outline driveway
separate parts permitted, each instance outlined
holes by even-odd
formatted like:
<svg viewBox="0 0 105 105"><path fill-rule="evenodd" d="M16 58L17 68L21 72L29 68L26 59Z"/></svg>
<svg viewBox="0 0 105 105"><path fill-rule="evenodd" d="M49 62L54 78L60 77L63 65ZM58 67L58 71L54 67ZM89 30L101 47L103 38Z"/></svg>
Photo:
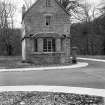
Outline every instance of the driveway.
<svg viewBox="0 0 105 105"><path fill-rule="evenodd" d="M33 71L17 72L0 72L0 85L3 86L7 86L24 85L42 85L59 86L66 86L81 87L94 88L101 89L105 89L105 64L104 62L100 62L88 60L79 60L82 62L87 62L90 64L87 67L71 69L62 69L56 70L58 69L53 70L41 71Z"/></svg>

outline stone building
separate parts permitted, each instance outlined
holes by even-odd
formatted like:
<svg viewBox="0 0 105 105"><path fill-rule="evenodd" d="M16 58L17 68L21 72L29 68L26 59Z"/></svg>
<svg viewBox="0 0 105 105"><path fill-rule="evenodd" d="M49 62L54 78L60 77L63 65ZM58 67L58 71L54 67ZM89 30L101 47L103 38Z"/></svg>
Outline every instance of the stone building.
<svg viewBox="0 0 105 105"><path fill-rule="evenodd" d="M26 11L25 6L23 6L22 11L22 50L22 60L32 62L36 64L57 64L66 63L70 62L70 16L69 14L62 6L57 0L37 0L32 6L32 7L27 10Z"/></svg>

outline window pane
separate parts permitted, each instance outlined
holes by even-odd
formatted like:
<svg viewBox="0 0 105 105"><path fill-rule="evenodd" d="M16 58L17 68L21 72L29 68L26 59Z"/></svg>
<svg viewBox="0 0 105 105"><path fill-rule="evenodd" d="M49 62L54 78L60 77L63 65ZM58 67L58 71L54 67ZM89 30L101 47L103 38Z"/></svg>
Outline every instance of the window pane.
<svg viewBox="0 0 105 105"><path fill-rule="evenodd" d="M43 41L43 51L46 52L47 50L47 40L45 38Z"/></svg>
<svg viewBox="0 0 105 105"><path fill-rule="evenodd" d="M48 41L48 46L51 46L51 41Z"/></svg>
<svg viewBox="0 0 105 105"><path fill-rule="evenodd" d="M48 46L48 50L51 49L51 46Z"/></svg>
<svg viewBox="0 0 105 105"><path fill-rule="evenodd" d="M46 16L46 25L50 25L51 17L52 16Z"/></svg>
<svg viewBox="0 0 105 105"><path fill-rule="evenodd" d="M34 42L34 48L35 50L33 51L37 52L37 39L35 39Z"/></svg>
<svg viewBox="0 0 105 105"><path fill-rule="evenodd" d="M56 51L55 40L54 38L52 41L52 51L55 52Z"/></svg>
<svg viewBox="0 0 105 105"><path fill-rule="evenodd" d="M43 51L46 52L55 52L55 39L44 39L43 44Z"/></svg>
<svg viewBox="0 0 105 105"><path fill-rule="evenodd" d="M48 52L51 52L51 49L48 49Z"/></svg>

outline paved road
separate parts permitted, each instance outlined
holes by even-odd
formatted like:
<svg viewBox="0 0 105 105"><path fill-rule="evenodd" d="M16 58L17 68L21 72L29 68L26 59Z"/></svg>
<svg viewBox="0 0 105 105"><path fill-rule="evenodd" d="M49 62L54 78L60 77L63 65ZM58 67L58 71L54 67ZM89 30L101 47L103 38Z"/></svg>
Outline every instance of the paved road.
<svg viewBox="0 0 105 105"><path fill-rule="evenodd" d="M6 86L4 85L8 86L21 85L53 85L68 86L83 87L94 88L105 89L105 63L101 62L89 61L84 61L89 63L89 66L88 66L84 68L72 69L58 70L42 71L36 71L20 72L0 72L0 85L2 86Z"/></svg>

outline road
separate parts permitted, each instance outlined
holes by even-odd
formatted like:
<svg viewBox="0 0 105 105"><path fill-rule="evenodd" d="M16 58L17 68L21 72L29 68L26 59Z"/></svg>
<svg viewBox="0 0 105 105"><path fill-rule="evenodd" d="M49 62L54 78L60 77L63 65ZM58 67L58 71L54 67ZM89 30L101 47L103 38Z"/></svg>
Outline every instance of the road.
<svg viewBox="0 0 105 105"><path fill-rule="evenodd" d="M94 88L101 89L105 89L105 64L104 62L88 61L84 60L86 61L81 60L81 62L88 62L89 64L89 66L83 68L69 69L54 70L44 71L35 71L19 72L0 72L0 85L2 86L6 86L29 85L40 85L61 86L81 87Z"/></svg>

